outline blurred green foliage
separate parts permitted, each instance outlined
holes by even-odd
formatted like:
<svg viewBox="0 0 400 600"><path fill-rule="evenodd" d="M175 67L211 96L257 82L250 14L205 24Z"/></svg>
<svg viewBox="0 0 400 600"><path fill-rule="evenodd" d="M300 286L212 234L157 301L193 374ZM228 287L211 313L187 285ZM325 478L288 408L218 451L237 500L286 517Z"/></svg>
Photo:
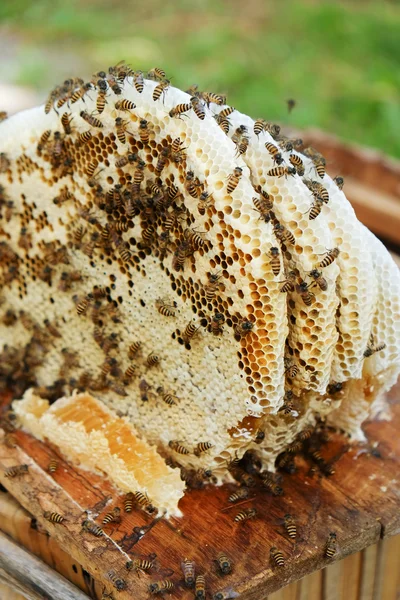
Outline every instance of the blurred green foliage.
<svg viewBox="0 0 400 600"><path fill-rule="evenodd" d="M230 104L255 117L262 117L299 127L317 126L349 140L380 148L389 154L400 157L400 3L380 0L337 2L282 0L230 0L178 0L174 2L123 0L108 2L101 0L4 0L0 5L0 32L17 41L11 78L44 90L70 75L87 75L124 59L134 67L145 70L155 65L164 68L175 84L184 89L194 82L202 89L227 93ZM286 104L288 98L296 98L296 107L289 116Z"/></svg>

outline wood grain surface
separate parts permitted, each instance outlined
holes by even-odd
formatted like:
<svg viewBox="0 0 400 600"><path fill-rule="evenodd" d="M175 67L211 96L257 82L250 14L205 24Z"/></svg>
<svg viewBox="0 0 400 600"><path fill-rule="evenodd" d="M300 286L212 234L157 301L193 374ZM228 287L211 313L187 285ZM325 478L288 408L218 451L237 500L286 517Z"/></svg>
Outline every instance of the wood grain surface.
<svg viewBox="0 0 400 600"><path fill-rule="evenodd" d="M232 485L188 491L180 504L184 518L168 520L153 517L138 510L123 515L122 523L103 527L107 536L98 538L82 530L81 524L88 509L100 526L104 515L113 505L123 508L123 497L101 478L68 464L59 457L54 449L20 431L16 432L17 446L11 449L3 443L0 448L0 481L63 549L99 582L100 586L113 593L115 599L149 598L149 582L167 578L174 582L173 598L193 598L193 592L184 587L180 563L186 556L196 561L197 571L206 575L208 596L221 590L244 600L261 600L276 590L339 559L356 552L400 531L400 438L397 433L400 426L400 385L391 392L393 420L366 423L367 444L352 447L347 453L347 439L336 435L322 452L327 459L336 458L336 473L328 478L310 472L310 465L301 457L296 458L298 473L284 476L284 496L274 497L258 486L252 490L251 499L242 508L254 506L257 510L257 518L243 523L234 523L234 517L240 509L227 503L228 495L236 488ZM126 561L135 558L150 558L156 564L150 573L139 575L125 568ZM230 575L220 576L214 559L222 550L232 559L234 567ZM289 512L295 516L298 524L298 534L295 542L289 539L282 525L283 516ZM339 550L334 559L327 560L324 555L325 542L330 531L337 533ZM29 464L28 474L18 478L5 478L4 468L21 463ZM357 587L357 578L349 575L361 569L360 558L353 558L345 577L346 586ZM335 569L329 569L322 579L325 600L330 596L329 591L336 580ZM270 562L271 546L279 547L287 563L280 569ZM44 510L56 511L67 519L62 525L53 524L43 518ZM52 477L46 472L49 460L55 457L61 463ZM112 581L114 575L126 581L126 589L117 592ZM383 576L381 586L390 585ZM93 589L90 594L94 597L100 592Z"/></svg>

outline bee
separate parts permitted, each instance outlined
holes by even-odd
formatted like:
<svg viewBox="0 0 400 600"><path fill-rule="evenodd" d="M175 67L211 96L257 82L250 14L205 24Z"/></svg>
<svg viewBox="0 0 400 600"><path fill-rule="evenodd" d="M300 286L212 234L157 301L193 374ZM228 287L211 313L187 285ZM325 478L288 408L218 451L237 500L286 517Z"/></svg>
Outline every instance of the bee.
<svg viewBox="0 0 400 600"><path fill-rule="evenodd" d="M279 248L277 247L271 247L269 252L271 257L270 264L272 271L275 276L279 275L281 267L280 254Z"/></svg>
<svg viewBox="0 0 400 600"><path fill-rule="evenodd" d="M148 355L146 362L146 363L148 367L152 367L159 364L160 360L160 357L152 352Z"/></svg>
<svg viewBox="0 0 400 600"><path fill-rule="evenodd" d="M226 117L222 117L221 114L215 114L217 115L213 115L217 123L222 130L226 135L229 133L230 124L230 120ZM232 108L234 107L229 107Z"/></svg>
<svg viewBox="0 0 400 600"><path fill-rule="evenodd" d="M91 178L94 174L98 166L98 162L99 161L95 160L91 162L90 162L86 170L86 173L89 178Z"/></svg>
<svg viewBox="0 0 400 600"><path fill-rule="evenodd" d="M295 245L295 240L294 236L287 228L280 224L281 223L276 222L274 225L274 233L277 238L282 242L287 242L291 244L291 245Z"/></svg>
<svg viewBox="0 0 400 600"><path fill-rule="evenodd" d="M304 175L305 171L304 164L302 160L298 155L294 154L290 154L289 158L289 162L291 163L294 168L295 166L298 175L302 177Z"/></svg>
<svg viewBox="0 0 400 600"><path fill-rule="evenodd" d="M238 185L243 172L242 168L236 166L233 172L233 173L228 176L227 190L228 194L230 194L235 190Z"/></svg>
<svg viewBox="0 0 400 600"><path fill-rule="evenodd" d="M309 214L309 220L313 220L316 219L321 212L324 202L319 198L315 198L315 199L308 212Z"/></svg>
<svg viewBox="0 0 400 600"><path fill-rule="evenodd" d="M142 93L144 88L144 80L142 71L135 71L133 75L133 81L135 88L138 93Z"/></svg>
<svg viewBox="0 0 400 600"><path fill-rule="evenodd" d="M123 262L128 263L126 262L130 262L132 255L130 251L127 247L126 245L122 245L118 247L118 252Z"/></svg>
<svg viewBox="0 0 400 600"><path fill-rule="evenodd" d="M285 562L284 557L282 552L275 547L271 547L270 551L270 555L272 560L276 566L280 567L284 567L285 566Z"/></svg>
<svg viewBox="0 0 400 600"><path fill-rule="evenodd" d="M297 535L297 531L296 522L294 518L291 514L286 514L284 517L284 525L286 532L287 530L288 535L291 539L295 539Z"/></svg>
<svg viewBox="0 0 400 600"><path fill-rule="evenodd" d="M121 118L122 117L117 117L115 120L116 133L119 140L122 144L126 144L126 134L128 123Z"/></svg>
<svg viewBox="0 0 400 600"><path fill-rule="evenodd" d="M113 584L116 589L121 591L125 589L127 585L125 580L119 576L114 572L116 571L112 570L108 572L108 576L110 580Z"/></svg>
<svg viewBox="0 0 400 600"><path fill-rule="evenodd" d="M177 306L176 301L172 304L168 304L163 300L159 298L159 299L156 300L155 304L158 311L161 315L169 317L173 316L174 318L175 314L175 310Z"/></svg>
<svg viewBox="0 0 400 600"><path fill-rule="evenodd" d="M169 393L165 393L164 395L163 393L163 400L167 405L172 406L177 404L177 402L176 401L180 399L178 397L173 394Z"/></svg>
<svg viewBox="0 0 400 600"><path fill-rule="evenodd" d="M122 168L128 164L128 163L132 164L137 161L137 155L133 153L121 157L116 160L115 165L116 168Z"/></svg>
<svg viewBox="0 0 400 600"><path fill-rule="evenodd" d="M59 463L58 462L56 459L51 459L48 465L48 469L47 469L50 474L54 473L58 468Z"/></svg>
<svg viewBox="0 0 400 600"><path fill-rule="evenodd" d="M311 306L312 303L314 298L314 294L313 293L309 291L309 284L303 280L300 280L300 283L295 286L295 291L299 294L303 301L306 306Z"/></svg>
<svg viewBox="0 0 400 600"><path fill-rule="evenodd" d="M249 137L246 135L247 131L247 127L241 124L235 131L231 138L233 143L235 143L237 151L237 155L242 155L246 153L249 143Z"/></svg>
<svg viewBox="0 0 400 600"><path fill-rule="evenodd" d="M198 178L194 176L193 170L192 172L191 170L186 173L185 182L185 188L188 193L194 198L198 198L200 190L202 186Z"/></svg>
<svg viewBox="0 0 400 600"><path fill-rule="evenodd" d="M191 255L192 253L189 243L187 241L183 241L177 248L174 253L172 264L172 268L177 271L183 270L185 261L187 257Z"/></svg>
<svg viewBox="0 0 400 600"><path fill-rule="evenodd" d="M163 80L165 81L160 81L153 91L153 101L157 101L161 96L162 95L164 95L170 84L170 80Z"/></svg>
<svg viewBox="0 0 400 600"><path fill-rule="evenodd" d="M128 351L128 356L131 361L137 353L141 347L141 342L139 341L137 341L130 344Z"/></svg>
<svg viewBox="0 0 400 600"><path fill-rule="evenodd" d="M124 99L120 100L115 103L115 109L120 110L126 112L132 110L136 108L136 104L130 100Z"/></svg>
<svg viewBox="0 0 400 600"><path fill-rule="evenodd" d="M61 118L61 123L63 127L65 134L71 134L72 132L71 123L73 119L71 113L63 113L63 114Z"/></svg>
<svg viewBox="0 0 400 600"><path fill-rule="evenodd" d="M309 272L309 276L314 280L312 285L317 285L322 291L326 291L328 289L328 285L326 279L322 276L322 272L317 269L313 269L313 270Z"/></svg>
<svg viewBox="0 0 400 600"><path fill-rule="evenodd" d="M287 452L291 454L295 454L299 453L302 449L303 446L300 437L299 438L299 439L287 445L286 449L286 453Z"/></svg>
<svg viewBox="0 0 400 600"><path fill-rule="evenodd" d="M53 523L62 524L65 519L66 518L56 512L46 511L43 513L43 517Z"/></svg>
<svg viewBox="0 0 400 600"><path fill-rule="evenodd" d="M225 320L224 315L221 313L215 313L211 320L210 326L211 330L211 333L216 336L221 335L223 332L223 326L222 326Z"/></svg>
<svg viewBox="0 0 400 600"><path fill-rule="evenodd" d="M217 557L216 561L220 570L220 572L224 575L231 573L232 569L232 564L230 559L222 552L220 552Z"/></svg>
<svg viewBox="0 0 400 600"><path fill-rule="evenodd" d="M203 247L205 243L205 241L202 236L203 232L199 232L194 229L187 228L184 232L184 234L185 238L190 245L196 250Z"/></svg>
<svg viewBox="0 0 400 600"><path fill-rule="evenodd" d="M196 577L195 584L195 599L198 600L204 600L206 595L205 590L206 583L205 580L205 576L203 575L199 575Z"/></svg>
<svg viewBox="0 0 400 600"><path fill-rule="evenodd" d="M336 247L331 250L328 250L323 260L319 262L318 267L321 268L325 268L334 262L335 259L339 256L340 252L340 250Z"/></svg>
<svg viewBox="0 0 400 600"><path fill-rule="evenodd" d="M156 67L154 67L147 72L147 79L149 79L155 81L161 81L165 79L166 75L165 71L163 69Z"/></svg>
<svg viewBox="0 0 400 600"><path fill-rule="evenodd" d="M285 393L284 397L284 401L282 405L279 410L280 411L287 415L291 415L293 412L294 408L293 397L293 393L291 390L287 390Z"/></svg>
<svg viewBox="0 0 400 600"><path fill-rule="evenodd" d="M107 103L106 98L107 93L106 90L100 90L97 95L96 102L96 109L98 114L101 114L104 110L106 103Z"/></svg>
<svg viewBox="0 0 400 600"><path fill-rule="evenodd" d="M94 127L101 128L103 128L103 123L97 118L85 111L81 111L80 114L81 118L83 118L90 125Z"/></svg>
<svg viewBox="0 0 400 600"><path fill-rule="evenodd" d="M82 522L82 528L89 533L97 537L101 537L104 536L104 531L92 521L91 521L87 519Z"/></svg>
<svg viewBox="0 0 400 600"><path fill-rule="evenodd" d="M241 511L235 516L234 521L235 522L242 522L255 517L257 513L256 509L254 508L248 508L250 509L245 509Z"/></svg>
<svg viewBox="0 0 400 600"><path fill-rule="evenodd" d="M7 119L8 117L8 115L6 111L0 111L0 122L1 122Z"/></svg>
<svg viewBox="0 0 400 600"><path fill-rule="evenodd" d="M179 454L185 455L189 455L191 453L185 447L181 445L179 441L175 440L171 440L168 445L169 445L170 448Z"/></svg>
<svg viewBox="0 0 400 600"><path fill-rule="evenodd" d="M165 167L167 163L167 161L170 156L171 152L170 148L164 148L159 154L155 170L156 175L160 175L162 171Z"/></svg>
<svg viewBox="0 0 400 600"><path fill-rule="evenodd" d="M200 195L199 200L197 206L198 211L200 215L204 216L207 209L211 207L213 205L214 201L213 197L208 194L208 192L204 192Z"/></svg>
<svg viewBox="0 0 400 600"><path fill-rule="evenodd" d="M280 126L277 125L266 121L262 119L259 119L255 121L253 129L255 134L255 135L259 136L262 131L266 131L274 138L279 135L280 130Z"/></svg>
<svg viewBox="0 0 400 600"><path fill-rule="evenodd" d="M129 570L136 569L134 570L138 571L146 572L153 568L155 563L150 560L146 559L136 559L133 561L131 560L126 562L126 568Z"/></svg>
<svg viewBox="0 0 400 600"><path fill-rule="evenodd" d="M282 165L283 159L278 147L273 144L269 142L265 142L265 147L273 159L274 163L278 165Z"/></svg>
<svg viewBox="0 0 400 600"><path fill-rule="evenodd" d="M191 96L190 101L191 105L196 115L200 120L204 120L206 115L204 106L200 99L196 96Z"/></svg>
<svg viewBox="0 0 400 600"><path fill-rule="evenodd" d="M245 336L253 329L254 325L252 322L246 319L242 319L235 327L234 331L237 336L243 337Z"/></svg>
<svg viewBox="0 0 400 600"><path fill-rule="evenodd" d="M384 343L380 343L382 344L375 345L375 342L373 334L371 334L369 340L367 347L368 348L364 351L363 356L366 358L371 356L377 352L378 352L386 348L386 344Z"/></svg>
<svg viewBox="0 0 400 600"><path fill-rule="evenodd" d="M280 289L280 292L285 293L292 291L294 291L295 287L296 274L295 271L290 271L287 276L287 279L280 282L280 283L284 283L283 284Z"/></svg>
<svg viewBox="0 0 400 600"><path fill-rule="evenodd" d="M92 133L88 130L79 134L76 144L78 146L88 143L92 138Z"/></svg>
<svg viewBox="0 0 400 600"><path fill-rule="evenodd" d="M199 442L193 452L195 456L199 457L200 455L206 452L214 446L212 443L208 442Z"/></svg>
<svg viewBox="0 0 400 600"><path fill-rule="evenodd" d="M230 590L216 592L213 597L213 600L229 600L237 598L239 595L231 589L228 589Z"/></svg>
<svg viewBox="0 0 400 600"><path fill-rule="evenodd" d="M343 383L341 382L333 382L327 386L327 392L329 395L333 395L343 391Z"/></svg>
<svg viewBox="0 0 400 600"><path fill-rule="evenodd" d="M172 118L176 117L180 118L183 113L187 112L192 109L192 104L190 103L183 103L179 104L169 111L169 116Z"/></svg>
<svg viewBox="0 0 400 600"><path fill-rule="evenodd" d="M215 296L221 285L219 282L220 277L221 276L216 273L209 273L208 276L208 282L204 287L205 294L207 302L211 302Z"/></svg>
<svg viewBox="0 0 400 600"><path fill-rule="evenodd" d="M149 585L149 591L151 594L155 594L169 590L173 589L174 585L175 584L171 581L165 578L165 580L154 582Z"/></svg>
<svg viewBox="0 0 400 600"><path fill-rule="evenodd" d="M108 524L112 522L117 522L118 524L121 520L120 516L120 512L121 512L119 507L115 507L113 510L108 512L104 517L102 521L103 525L104 525Z"/></svg>
<svg viewBox="0 0 400 600"><path fill-rule="evenodd" d="M26 464L20 464L22 465L17 465L6 468L4 473L6 478L12 478L26 474L28 472L29 466Z"/></svg>
<svg viewBox="0 0 400 600"><path fill-rule="evenodd" d="M141 381L139 383L139 388L141 399L143 402L148 401L148 390L149 390L151 386L147 383L145 379L141 379Z"/></svg>
<svg viewBox="0 0 400 600"><path fill-rule="evenodd" d="M336 533L332 532L330 532L327 540L325 546L324 553L327 558L331 558L336 555L338 550L337 537Z"/></svg>
<svg viewBox="0 0 400 600"><path fill-rule="evenodd" d="M280 496L284 493L283 489L269 473L266 473L262 475L262 479L263 485L268 491L272 493L273 496Z"/></svg>
<svg viewBox="0 0 400 600"><path fill-rule="evenodd" d="M336 176L333 180L336 184L339 190L342 190L344 186L344 181L343 177L340 176Z"/></svg>
<svg viewBox="0 0 400 600"><path fill-rule="evenodd" d="M267 172L267 176L274 177L280 177L284 176L286 177L289 175L293 176L296 175L296 168L292 167L284 166L279 166L271 169Z"/></svg>
<svg viewBox="0 0 400 600"><path fill-rule="evenodd" d="M126 513L128 513L132 512L134 501L134 496L132 492L128 492L125 497L124 500L124 509Z"/></svg>
<svg viewBox="0 0 400 600"><path fill-rule="evenodd" d="M76 306L76 311L79 317L80 316L84 314L85 314L90 303L90 299L87 297L84 298L84 299L79 302Z"/></svg>
<svg viewBox="0 0 400 600"><path fill-rule="evenodd" d="M271 219L270 211L273 209L273 202L271 201L268 193L262 190L261 189L259 198L253 197L253 203L256 209L260 214L260 216L267 224Z"/></svg>
<svg viewBox="0 0 400 600"><path fill-rule="evenodd" d="M243 486L229 496L228 500L230 503L234 503L240 500L248 498L249 494L249 490L247 487Z"/></svg>
<svg viewBox="0 0 400 600"><path fill-rule="evenodd" d="M148 125L148 121L144 119L140 119L139 127L138 131L140 139L143 144L147 144L149 143L150 135L150 129Z"/></svg>
<svg viewBox="0 0 400 600"><path fill-rule="evenodd" d="M41 136L38 143L37 148L38 152L40 152L43 150L49 139L51 134L51 130L46 130Z"/></svg>
<svg viewBox="0 0 400 600"><path fill-rule="evenodd" d="M294 107L295 107L296 103L297 102L293 99L289 99L285 102L287 103L288 113L290 114Z"/></svg>
<svg viewBox="0 0 400 600"><path fill-rule="evenodd" d="M192 588L194 586L195 582L195 562L187 558L185 558L182 562L181 564L184 577L184 579L186 587Z"/></svg>
<svg viewBox="0 0 400 600"><path fill-rule="evenodd" d="M329 201L329 194L326 188L319 182L307 179L303 179L303 181L308 188L312 193L315 198L327 204Z"/></svg>
<svg viewBox="0 0 400 600"><path fill-rule="evenodd" d="M80 87L71 95L70 100L71 104L73 104L83 98L83 97L92 87L91 83L84 83L80 85Z"/></svg>

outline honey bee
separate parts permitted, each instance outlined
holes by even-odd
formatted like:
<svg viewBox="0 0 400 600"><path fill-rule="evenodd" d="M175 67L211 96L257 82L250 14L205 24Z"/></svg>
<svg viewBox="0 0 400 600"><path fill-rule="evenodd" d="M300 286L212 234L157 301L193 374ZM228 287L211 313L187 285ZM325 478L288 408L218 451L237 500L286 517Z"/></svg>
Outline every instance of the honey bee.
<svg viewBox="0 0 400 600"><path fill-rule="evenodd" d="M86 173L89 178L93 177L94 174L98 166L98 161L96 160L92 160L94 161L90 162L86 169Z"/></svg>
<svg viewBox="0 0 400 600"><path fill-rule="evenodd" d="M155 170L156 175L160 175L162 171L165 167L169 158L171 153L171 149L169 148L164 148L159 154Z"/></svg>
<svg viewBox="0 0 400 600"><path fill-rule="evenodd" d="M90 125L94 127L101 128L103 128L103 123L97 118L85 111L81 111L80 114L81 118L85 120Z"/></svg>
<svg viewBox="0 0 400 600"><path fill-rule="evenodd" d="M336 533L332 532L330 532L324 548L324 553L327 558L331 558L336 555L338 550L337 537Z"/></svg>
<svg viewBox="0 0 400 600"><path fill-rule="evenodd" d="M168 445L171 449L179 454L185 455L189 455L190 454L189 450L182 445L180 443L178 440L171 440Z"/></svg>
<svg viewBox="0 0 400 600"><path fill-rule="evenodd" d="M219 281L220 277L219 273L208 273L208 283L204 287L205 294L207 302L211 302L215 296L221 285Z"/></svg>
<svg viewBox="0 0 400 600"><path fill-rule="evenodd" d="M79 316L85 314L90 303L90 299L87 297L84 298L84 299L79 302L76 306L76 311Z"/></svg>
<svg viewBox="0 0 400 600"><path fill-rule="evenodd" d="M133 81L135 88L138 93L142 93L144 88L144 80L142 71L135 71L133 75Z"/></svg>
<svg viewBox="0 0 400 600"><path fill-rule="evenodd" d="M316 219L321 212L324 202L319 198L315 198L315 199L310 208L308 212L309 216L309 220L313 220Z"/></svg>
<svg viewBox="0 0 400 600"><path fill-rule="evenodd" d="M286 449L286 453L287 452L291 454L295 454L299 453L302 449L302 443L299 437L299 439L287 445Z"/></svg>
<svg viewBox="0 0 400 600"><path fill-rule="evenodd" d="M192 104L190 103L183 103L179 104L169 111L169 116L172 118L176 117L181 118L181 115L188 111L192 109Z"/></svg>
<svg viewBox="0 0 400 600"><path fill-rule="evenodd" d="M315 199L319 199L321 201L327 204L329 201L329 194L326 188L319 182L307 179L303 179L303 181L308 188L312 193Z"/></svg>
<svg viewBox="0 0 400 600"><path fill-rule="evenodd" d="M342 190L344 186L344 178L340 176L336 176L333 180L336 184L339 190Z"/></svg>
<svg viewBox="0 0 400 600"><path fill-rule="evenodd" d="M184 240L177 248L174 254L172 262L172 268L177 271L183 270L186 258L192 254L192 251L188 242Z"/></svg>
<svg viewBox="0 0 400 600"><path fill-rule="evenodd" d="M231 600L236 598L240 595L239 594L231 589L228 589L230 590L219 591L214 594L213 599L214 600Z"/></svg>
<svg viewBox="0 0 400 600"><path fill-rule="evenodd" d="M228 500L230 503L234 503L240 500L248 498L249 494L249 490L247 487L243 486L229 496Z"/></svg>
<svg viewBox="0 0 400 600"><path fill-rule="evenodd" d="M177 404L177 401L179 401L179 398L175 395L170 393L166 393L164 394L163 395L163 400L167 405L172 406Z"/></svg>
<svg viewBox="0 0 400 600"><path fill-rule="evenodd" d="M136 108L136 104L130 100L124 99L120 100L115 103L115 109L120 110L125 112L130 111Z"/></svg>
<svg viewBox="0 0 400 600"><path fill-rule="evenodd" d="M92 89L92 84L90 83L84 83L71 95L70 100L71 104L73 104L82 99L85 94L91 89Z"/></svg>
<svg viewBox="0 0 400 600"><path fill-rule="evenodd" d="M228 176L227 192L230 194L235 190L238 185L243 172L242 168L236 166L233 172L233 173Z"/></svg>
<svg viewBox="0 0 400 600"><path fill-rule="evenodd" d="M190 245L196 250L203 247L205 243L205 241L202 235L205 232L199 232L194 229L188 228L189 229L185 229L184 234L185 238Z"/></svg>
<svg viewBox="0 0 400 600"><path fill-rule="evenodd" d="M63 113L63 114L61 118L61 123L63 127L65 134L71 134L72 132L71 123L73 119L71 113Z"/></svg>
<svg viewBox="0 0 400 600"><path fill-rule="evenodd" d="M169 317L171 316L175 316L175 310L177 306L176 302L173 302L173 304L169 304L167 303L163 300L159 298L159 299L156 300L155 304L158 311L161 315Z"/></svg>
<svg viewBox="0 0 400 600"><path fill-rule="evenodd" d="M150 130L148 121L144 119L140 119L139 127L138 131L140 139L143 144L148 144L150 139Z"/></svg>
<svg viewBox="0 0 400 600"><path fill-rule="evenodd" d="M51 135L51 130L46 130L41 136L38 143L37 148L38 152L41 152L44 148L48 141Z"/></svg>
<svg viewBox="0 0 400 600"><path fill-rule="evenodd" d="M257 512L255 508L249 508L241 511L235 516L234 521L236 523L245 521L252 518L255 518Z"/></svg>
<svg viewBox="0 0 400 600"><path fill-rule="evenodd" d="M5 477L10 478L18 477L27 473L29 468L30 467L26 464L20 464L22 465L17 465L6 468L4 472Z"/></svg>
<svg viewBox="0 0 400 600"><path fill-rule="evenodd" d="M121 117L117 117L115 120L116 133L119 140L122 144L126 144L126 135L128 124L128 122L123 120Z"/></svg>
<svg viewBox="0 0 400 600"><path fill-rule="evenodd" d="M128 355L130 360L132 360L137 353L141 347L141 342L139 341L137 341L130 344L128 351Z"/></svg>
<svg viewBox="0 0 400 600"><path fill-rule="evenodd" d="M156 354L152 352L147 356L146 363L148 367L152 367L158 365L160 361L160 357Z"/></svg>
<svg viewBox="0 0 400 600"><path fill-rule="evenodd" d="M309 284L303 280L300 279L300 283L295 286L295 291L299 294L303 301L306 306L311 306L312 303L314 298L314 294L313 293L309 291Z"/></svg>
<svg viewBox="0 0 400 600"><path fill-rule="evenodd" d="M146 559L136 559L132 561L128 561L126 564L126 568L129 570L135 569L138 573L138 571L145 572L149 571L150 569L154 567L154 563L150 560Z"/></svg>
<svg viewBox="0 0 400 600"><path fill-rule="evenodd" d="M282 281L283 284L280 289L280 292L285 293L295 290L296 272L294 271L290 271L287 276L287 279Z"/></svg>
<svg viewBox="0 0 400 600"><path fill-rule="evenodd" d="M165 81L160 81L156 87L154 88L153 95L153 101L157 101L161 96L162 94L163 96L170 85L170 81L168 80L163 80Z"/></svg>
<svg viewBox="0 0 400 600"><path fill-rule="evenodd" d="M204 106L200 99L196 96L191 96L190 101L191 105L196 115L200 120L204 120L206 115Z"/></svg>
<svg viewBox="0 0 400 600"><path fill-rule="evenodd" d="M328 287L328 285L326 279L322 276L322 272L317 269L313 269L313 270L309 272L309 276L314 280L312 285L317 285L322 291L326 291Z"/></svg>
<svg viewBox="0 0 400 600"><path fill-rule="evenodd" d="M296 175L296 168L292 167L284 166L279 166L271 169L267 172L267 176L274 177L280 177L284 176L286 177L289 175L293 176Z"/></svg>
<svg viewBox="0 0 400 600"><path fill-rule="evenodd" d="M269 252L270 254L271 259L270 260L270 264L272 271L275 276L279 275L281 267L280 254L279 248L275 247L271 247Z"/></svg>
<svg viewBox="0 0 400 600"><path fill-rule="evenodd" d="M45 519L51 521L49 522L60 524L64 522L65 518L63 516L56 512L48 511L43 512L43 516Z"/></svg>
<svg viewBox="0 0 400 600"><path fill-rule="evenodd" d="M77 139L76 144L78 146L88 143L92 138L92 134L89 130L84 132L80 133Z"/></svg>
<svg viewBox="0 0 400 600"><path fill-rule="evenodd" d="M169 590L173 589L174 585L175 584L171 581L165 578L165 580L154 582L149 585L149 591L151 594L155 594Z"/></svg>
<svg viewBox="0 0 400 600"><path fill-rule="evenodd" d="M200 195L199 200L197 206L198 211L200 215L204 216L207 209L213 206L214 201L213 197L208 194L208 192L204 192Z"/></svg>
<svg viewBox="0 0 400 600"><path fill-rule="evenodd" d="M330 395L334 395L340 392L342 392L343 388L343 383L341 382L333 382L327 386L327 393Z"/></svg>
<svg viewBox="0 0 400 600"><path fill-rule="evenodd" d="M1 122L7 119L8 117L8 115L6 111L0 111L0 122Z"/></svg>
<svg viewBox="0 0 400 600"><path fill-rule="evenodd" d="M291 514L286 514L284 517L284 525L286 532L287 530L288 535L291 539L295 539L297 535L297 531L296 522L294 518Z"/></svg>
<svg viewBox="0 0 400 600"><path fill-rule="evenodd" d="M295 166L298 175L302 177L304 175L305 171L304 164L302 160L299 156L294 154L290 154L289 158L289 162L291 163L294 168Z"/></svg>
<svg viewBox="0 0 400 600"><path fill-rule="evenodd" d="M121 520L120 516L120 512L121 512L119 507L115 507L113 510L108 512L104 517L102 521L103 525L105 525L114 522L119 523Z"/></svg>
<svg viewBox="0 0 400 600"><path fill-rule="evenodd" d="M133 153L130 153L125 156L123 156L117 159L115 163L116 168L121 168L125 166L129 163L130 164L137 162L137 154Z"/></svg>
<svg viewBox="0 0 400 600"><path fill-rule="evenodd" d="M151 386L147 383L145 379L141 379L139 383L139 388L141 399L143 402L148 401L148 392Z"/></svg>
<svg viewBox="0 0 400 600"><path fill-rule="evenodd" d="M380 351L387 347L385 343L383 343L376 345L375 346L375 342L373 334L371 334L369 340L367 347L363 354L364 357L367 358Z"/></svg>
<svg viewBox="0 0 400 600"><path fill-rule="evenodd" d="M260 189L260 198L253 197L253 202L256 210L260 213L260 217L267 223L271 220L271 216L270 212L273 208L273 204L268 193Z"/></svg>
<svg viewBox="0 0 400 600"><path fill-rule="evenodd" d="M274 225L274 233L277 238L282 242L287 242L291 244L291 245L295 245L295 240L294 236L287 228L280 224L281 223L276 222Z"/></svg>
<svg viewBox="0 0 400 600"><path fill-rule="evenodd" d="M265 147L273 159L274 163L278 165L282 165L283 159L278 147L273 144L269 142L265 142Z"/></svg>
<svg viewBox="0 0 400 600"><path fill-rule="evenodd" d="M198 457L202 454L206 452L214 446L212 443L208 442L199 442L195 448L193 452L194 455Z"/></svg>
<svg viewBox="0 0 400 600"><path fill-rule="evenodd" d="M120 245L118 248L118 252L123 262L128 263L126 262L130 262L132 255L130 251L127 247L126 245Z"/></svg>
<svg viewBox="0 0 400 600"><path fill-rule="evenodd" d="M250 321L246 319L242 319L235 327L234 331L237 336L243 337L247 335L253 328L254 326L253 322Z"/></svg>
<svg viewBox="0 0 400 600"><path fill-rule="evenodd" d="M272 560L276 566L280 567L284 567L285 566L285 562L284 557L282 552L275 547L271 547L270 551L270 555Z"/></svg>
<svg viewBox="0 0 400 600"><path fill-rule="evenodd" d="M89 533L97 537L101 537L104 536L104 531L92 521L91 522L88 518L82 522L82 528Z"/></svg>
<svg viewBox="0 0 400 600"><path fill-rule="evenodd" d="M336 247L331 250L328 250L324 258L317 266L320 268L325 268L334 262L335 259L339 256L340 252L340 250Z"/></svg>
<svg viewBox="0 0 400 600"><path fill-rule="evenodd" d="M272 493L273 496L279 496L283 495L284 492L282 487L278 484L273 476L267 472L262 474L262 479L263 485L268 491Z"/></svg>
<svg viewBox="0 0 400 600"><path fill-rule="evenodd" d="M107 92L106 90L100 90L97 95L96 102L96 106L97 114L101 114L104 110L105 106L107 102L106 98Z"/></svg>
<svg viewBox="0 0 400 600"><path fill-rule="evenodd" d="M198 197L201 191L202 186L198 178L194 175L193 171L189 170L186 174L185 183L185 188L188 193L194 198Z"/></svg>
<svg viewBox="0 0 400 600"><path fill-rule="evenodd" d="M166 75L165 71L163 69L156 67L154 67L147 72L147 79L149 79L155 81L161 81L165 79Z"/></svg>
<svg viewBox="0 0 400 600"><path fill-rule="evenodd" d="M134 496L132 492L128 492L125 497L124 500L124 509L126 513L128 513L132 512L134 501Z"/></svg>
<svg viewBox="0 0 400 600"><path fill-rule="evenodd" d="M58 468L59 463L58 462L56 459L51 459L48 465L48 469L47 469L50 474L54 473Z"/></svg>
<svg viewBox="0 0 400 600"><path fill-rule="evenodd" d="M108 572L108 577L113 584L116 589L121 591L125 589L127 586L126 581L121 577L113 570L112 570Z"/></svg>
<svg viewBox="0 0 400 600"><path fill-rule="evenodd" d="M249 143L249 137L245 134L247 134L247 127L241 124L235 131L231 139L234 144L235 142L237 155L242 155L246 153Z"/></svg>
<svg viewBox="0 0 400 600"><path fill-rule="evenodd" d="M222 326L225 320L224 315L221 313L215 313L212 318L210 324L211 333L216 336L221 335L223 332L223 326Z"/></svg>
<svg viewBox="0 0 400 600"><path fill-rule="evenodd" d="M195 562L187 558L185 558L182 562L181 564L184 577L184 579L186 587L192 588L194 586L195 582Z"/></svg>
<svg viewBox="0 0 400 600"><path fill-rule="evenodd" d="M275 138L279 135L280 131L280 126L266 121L262 119L259 119L255 121L253 130L254 130L255 135L259 136L262 131L266 131L274 138Z"/></svg>
<svg viewBox="0 0 400 600"><path fill-rule="evenodd" d="M285 392L284 398L284 402L278 411L282 411L286 415L292 414L294 410L293 393L290 389Z"/></svg>
<svg viewBox="0 0 400 600"><path fill-rule="evenodd" d="M206 593L205 590L206 586L205 577L204 575L199 575L196 577L195 584L195 599L198 600L205 600Z"/></svg>
<svg viewBox="0 0 400 600"><path fill-rule="evenodd" d="M135 375L136 371L136 366L132 364L126 369L126 370L124 374L124 381L129 381Z"/></svg>

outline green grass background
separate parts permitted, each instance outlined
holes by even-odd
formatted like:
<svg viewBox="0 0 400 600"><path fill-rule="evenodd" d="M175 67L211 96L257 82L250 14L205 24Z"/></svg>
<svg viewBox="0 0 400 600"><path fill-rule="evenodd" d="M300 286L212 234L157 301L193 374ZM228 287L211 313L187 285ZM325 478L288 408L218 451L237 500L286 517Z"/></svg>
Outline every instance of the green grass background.
<svg viewBox="0 0 400 600"><path fill-rule="evenodd" d="M135 68L163 67L175 85L186 87L197 82L201 89L227 93L229 103L255 117L262 117L299 127L316 126L349 140L382 149L385 153L400 157L400 2L380 0L337 2L282 0L179 0L175 1L145 0L119 0L106 2L102 0L4 0L0 4L0 49L3 56L0 65L0 79L26 84L39 89L44 98L46 89L72 75L88 75L124 58ZM289 116L286 104L288 98L295 98L298 104Z"/></svg>

